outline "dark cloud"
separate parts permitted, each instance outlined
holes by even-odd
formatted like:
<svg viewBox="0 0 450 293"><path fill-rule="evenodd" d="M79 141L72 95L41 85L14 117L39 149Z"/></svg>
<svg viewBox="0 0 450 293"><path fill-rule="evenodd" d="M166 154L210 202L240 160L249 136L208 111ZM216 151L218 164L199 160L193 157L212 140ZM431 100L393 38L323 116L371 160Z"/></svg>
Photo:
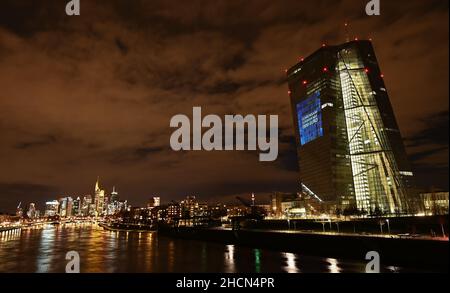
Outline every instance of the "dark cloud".
<svg viewBox="0 0 450 293"><path fill-rule="evenodd" d="M445 111L438 112L420 120L425 124L425 128L410 137L406 138L407 145L410 147L420 146L426 144L435 144L443 146L448 146L449 142L449 110L443 110Z"/></svg>
<svg viewBox="0 0 450 293"><path fill-rule="evenodd" d="M49 135L42 137L35 140L31 141L20 142L15 145L15 148L20 149L26 149L43 146L46 146L57 142L57 137L54 135Z"/></svg>
<svg viewBox="0 0 450 293"><path fill-rule="evenodd" d="M1 205L0 212L13 212L17 206L21 203L21 207L25 209L28 204L32 202L36 203L38 205L37 208L43 208L43 204L47 199L55 197L58 193L59 195L60 189L54 186L51 186L38 184L22 182L12 183L6 183L0 182Z"/></svg>
<svg viewBox="0 0 450 293"><path fill-rule="evenodd" d="M65 1L37 0L3 0L0 11L0 161L7 168L0 171L0 182L19 182L47 186L60 186L63 192L74 195L92 193L93 181L100 175L105 188L120 187L121 195L135 204L142 204L150 195L159 194L165 201L181 198L188 194L196 194L202 199L232 198L252 192L266 194L274 190L296 190L298 177L294 139L284 69L296 63L299 57L312 53L323 43L341 43L347 38L342 23L350 21L349 37L372 38L403 136L407 138L408 152L418 169L417 174L426 174L420 181L425 186L446 186L449 182L440 175L430 176L426 175L448 173L448 140L443 133L449 130L443 126L448 107L448 1L383 1L381 17L369 17L364 14L365 1L291 0L276 1L268 0L168 1L82 0L82 16L68 18L64 13ZM191 115L193 106L202 106L203 114L278 114L280 118L280 154L277 162L261 164L256 153L240 152L190 152L176 153L169 150L170 129L169 122L172 116L181 113ZM7 198L0 194L0 207Z"/></svg>

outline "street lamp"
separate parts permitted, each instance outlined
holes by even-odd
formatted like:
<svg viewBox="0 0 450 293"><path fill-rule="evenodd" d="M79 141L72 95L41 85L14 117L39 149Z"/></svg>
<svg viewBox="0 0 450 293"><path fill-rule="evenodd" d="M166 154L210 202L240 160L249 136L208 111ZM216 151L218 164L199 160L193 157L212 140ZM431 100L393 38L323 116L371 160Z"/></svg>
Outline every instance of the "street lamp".
<svg viewBox="0 0 450 293"><path fill-rule="evenodd" d="M390 224L389 219L386 219L388 230L388 234L391 234L390 228Z"/></svg>

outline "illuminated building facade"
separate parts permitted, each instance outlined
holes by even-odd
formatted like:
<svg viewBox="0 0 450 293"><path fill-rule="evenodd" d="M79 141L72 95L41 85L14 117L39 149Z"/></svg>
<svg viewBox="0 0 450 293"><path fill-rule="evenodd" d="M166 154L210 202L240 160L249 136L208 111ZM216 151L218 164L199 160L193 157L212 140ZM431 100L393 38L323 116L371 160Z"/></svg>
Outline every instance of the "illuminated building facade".
<svg viewBox="0 0 450 293"><path fill-rule="evenodd" d="M369 214L379 212L387 214L395 214L413 212L413 202L417 199L411 184L413 174L407 159L404 146L372 44L368 41L355 41L337 46L323 47L287 71L297 144L297 149L302 191L322 202L336 202L339 209L358 209Z"/></svg>
<svg viewBox="0 0 450 293"><path fill-rule="evenodd" d="M95 205L96 215L98 216L102 215L104 210L105 196L105 192L102 188L101 190L99 180L98 178L97 181L95 185Z"/></svg>
<svg viewBox="0 0 450 293"><path fill-rule="evenodd" d="M426 215L448 215L449 213L449 192L432 192L428 193L424 193L420 194L420 197L423 202L424 208Z"/></svg>
<svg viewBox="0 0 450 293"><path fill-rule="evenodd" d="M187 196L185 200L181 201L180 206L181 204L181 211L182 217L191 217L195 216L197 209L198 211L199 205L199 204L195 196Z"/></svg>
<svg viewBox="0 0 450 293"><path fill-rule="evenodd" d="M37 216L37 211L35 205L35 203L30 203L28 209L27 214L28 218L33 219L37 217L38 215Z"/></svg>
<svg viewBox="0 0 450 293"><path fill-rule="evenodd" d="M113 192L112 190L110 199L111 203L113 203L119 200L118 196L118 192L116 190L114 185L113 187Z"/></svg>
<svg viewBox="0 0 450 293"><path fill-rule="evenodd" d="M52 200L54 201L50 201L46 202L45 209L45 213L44 215L48 217L52 217L57 215L58 214L59 202L56 200Z"/></svg>
<svg viewBox="0 0 450 293"><path fill-rule="evenodd" d="M81 214L81 205L82 203L80 197L78 197L74 200L73 201L73 216L80 216Z"/></svg>
<svg viewBox="0 0 450 293"><path fill-rule="evenodd" d="M161 200L160 197L152 197L147 205L147 208L151 209L157 207L161 206L160 205Z"/></svg>
<svg viewBox="0 0 450 293"><path fill-rule="evenodd" d="M180 218L181 216L181 208L180 204L173 202L169 204L167 208L167 218L170 220L172 220L176 218Z"/></svg>

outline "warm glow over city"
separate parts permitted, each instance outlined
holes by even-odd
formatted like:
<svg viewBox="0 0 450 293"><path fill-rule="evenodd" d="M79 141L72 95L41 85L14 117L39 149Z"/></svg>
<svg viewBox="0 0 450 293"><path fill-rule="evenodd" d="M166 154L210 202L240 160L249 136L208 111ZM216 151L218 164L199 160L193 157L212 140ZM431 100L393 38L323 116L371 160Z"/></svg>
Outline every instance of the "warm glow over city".
<svg viewBox="0 0 450 293"><path fill-rule="evenodd" d="M449 119L449 1L440 0L278 0L133 0L3 0L0 4L0 273L0 288L32 290L139 290L141 285L151 291L224 291L233 289L281 292L319 286L321 290L386 289L386 275L427 273L432 279L401 280L390 276L403 292L407 286L443 283L433 276L448 272L449 228L449 169L448 165ZM380 277L363 281L363 274L376 274Z"/></svg>

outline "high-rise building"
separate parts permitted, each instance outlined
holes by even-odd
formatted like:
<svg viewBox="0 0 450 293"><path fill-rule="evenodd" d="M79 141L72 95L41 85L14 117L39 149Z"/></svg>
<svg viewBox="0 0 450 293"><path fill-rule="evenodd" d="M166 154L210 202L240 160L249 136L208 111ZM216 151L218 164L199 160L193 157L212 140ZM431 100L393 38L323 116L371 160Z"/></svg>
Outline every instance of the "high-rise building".
<svg viewBox="0 0 450 293"><path fill-rule="evenodd" d="M82 205L80 197L77 197L77 199L73 200L73 216L80 216L81 214L81 203Z"/></svg>
<svg viewBox="0 0 450 293"><path fill-rule="evenodd" d="M27 211L27 215L29 219L33 219L36 218L36 210L35 203L30 203Z"/></svg>
<svg viewBox="0 0 450 293"><path fill-rule="evenodd" d="M411 212L413 208L412 203L416 196L412 190L412 171L408 162L404 146L383 79L371 42L367 41L353 41L342 45L323 47L287 71L290 95L296 138L301 187L303 192L322 202L335 202L339 209L356 209L370 213L382 213L393 214Z"/></svg>
<svg viewBox="0 0 450 293"><path fill-rule="evenodd" d="M73 215L73 213L74 201L72 197L67 197L67 201L66 214L67 217L72 217Z"/></svg>
<svg viewBox="0 0 450 293"><path fill-rule="evenodd" d="M59 206L59 212L58 212L60 217L67 217L67 212L68 198L66 197L64 197L59 199L59 203L58 208Z"/></svg>
<svg viewBox="0 0 450 293"><path fill-rule="evenodd" d="M91 214L90 209L93 204L92 203L92 196L90 195L85 195L83 198L82 202L82 206L81 211L82 216L90 216Z"/></svg>
<svg viewBox="0 0 450 293"><path fill-rule="evenodd" d="M50 201L46 202L45 215L47 217L52 217L57 215L58 214L59 202L56 200L52 200L54 201Z"/></svg>
<svg viewBox="0 0 450 293"><path fill-rule="evenodd" d="M95 185L95 199L96 211L96 215L98 216L102 215L104 210L105 192L104 190L100 188L99 178L98 178Z"/></svg>
<svg viewBox="0 0 450 293"><path fill-rule="evenodd" d="M118 192L116 190L114 185L113 187L113 191L111 193L110 202L113 203L119 200L118 196Z"/></svg>

